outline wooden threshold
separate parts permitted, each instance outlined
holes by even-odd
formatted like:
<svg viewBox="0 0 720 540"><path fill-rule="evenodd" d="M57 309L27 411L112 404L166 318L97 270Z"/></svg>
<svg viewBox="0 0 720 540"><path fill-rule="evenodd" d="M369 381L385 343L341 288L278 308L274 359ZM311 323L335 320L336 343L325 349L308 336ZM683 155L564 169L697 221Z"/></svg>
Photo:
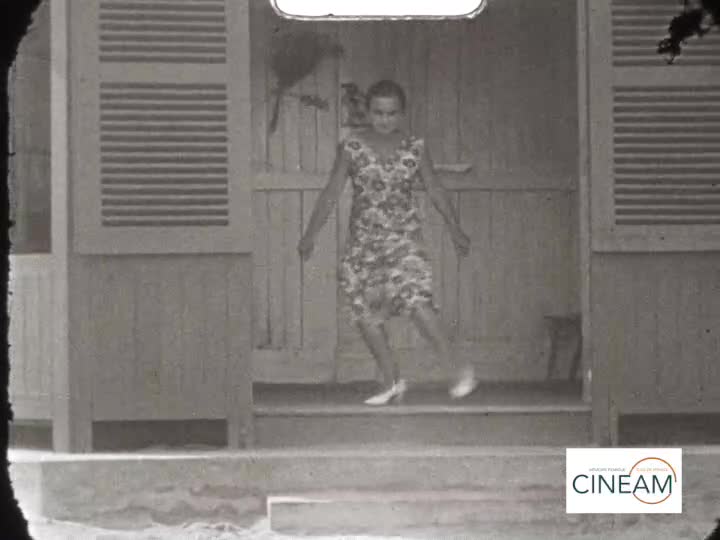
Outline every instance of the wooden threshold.
<svg viewBox="0 0 720 540"><path fill-rule="evenodd" d="M448 396L446 385L430 384L410 386L402 404L384 407L370 407L363 404L364 399L379 389L375 383L322 384L254 384L254 409L256 415L295 414L331 415L336 414L384 414L485 413L500 412L507 413L585 412L590 410L590 406L582 401L582 384L578 381L545 381L541 382L483 382L473 394L462 400L453 400Z"/></svg>

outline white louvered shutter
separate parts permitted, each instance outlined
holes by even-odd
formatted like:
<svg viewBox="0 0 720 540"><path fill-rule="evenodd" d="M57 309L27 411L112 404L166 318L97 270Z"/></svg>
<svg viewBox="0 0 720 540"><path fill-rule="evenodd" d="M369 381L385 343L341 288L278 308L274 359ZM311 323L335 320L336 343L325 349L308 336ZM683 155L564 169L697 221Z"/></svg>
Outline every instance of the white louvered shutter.
<svg viewBox="0 0 720 540"><path fill-rule="evenodd" d="M70 38L70 127L71 175L75 250L81 253L144 253L247 252L251 251L250 92L248 0L73 0L69 2Z"/></svg>
<svg viewBox="0 0 720 540"><path fill-rule="evenodd" d="M720 249L720 64L720 32L715 30L701 38L691 38L671 66L656 52L658 42L666 36L668 24L683 8L677 0L588 0L589 39L588 43L590 167L593 249L601 251L679 251Z"/></svg>

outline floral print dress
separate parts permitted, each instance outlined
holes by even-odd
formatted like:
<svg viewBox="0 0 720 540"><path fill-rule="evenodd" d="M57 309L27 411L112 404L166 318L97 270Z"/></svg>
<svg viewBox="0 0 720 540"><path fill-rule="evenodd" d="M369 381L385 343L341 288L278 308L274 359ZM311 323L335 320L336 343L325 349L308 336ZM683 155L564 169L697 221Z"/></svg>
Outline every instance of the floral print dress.
<svg viewBox="0 0 720 540"><path fill-rule="evenodd" d="M349 136L342 145L350 158L349 176L352 182L353 193L348 238L345 252L341 260L338 273L340 286L348 298L352 320L379 323L394 315L409 315L418 305L427 305L436 310L432 294L432 273L431 266L423 241L418 212L412 194L414 183L420 176L418 172L424 141L414 137L406 137L390 156L381 156L358 136Z"/></svg>

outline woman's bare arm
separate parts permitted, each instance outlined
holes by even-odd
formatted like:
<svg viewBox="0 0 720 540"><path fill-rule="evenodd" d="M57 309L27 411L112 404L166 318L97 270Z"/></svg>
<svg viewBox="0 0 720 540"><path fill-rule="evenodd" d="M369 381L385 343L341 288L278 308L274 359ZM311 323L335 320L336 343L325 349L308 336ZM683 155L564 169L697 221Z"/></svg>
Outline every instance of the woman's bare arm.
<svg viewBox="0 0 720 540"><path fill-rule="evenodd" d="M316 236L325 224L330 214L335 207L343 191L347 181L349 166L349 160L345 150L342 145L338 145L336 156L329 179L327 184L320 194L315 204L308 224L300 243L299 250L305 256L309 256L313 246Z"/></svg>
<svg viewBox="0 0 720 540"><path fill-rule="evenodd" d="M460 227L458 218L455 209L450 200L449 194L435 174L433 162L428 149L427 145L423 145L423 153L420 164L420 171L428 194L433 204L443 218L450 232L460 231Z"/></svg>

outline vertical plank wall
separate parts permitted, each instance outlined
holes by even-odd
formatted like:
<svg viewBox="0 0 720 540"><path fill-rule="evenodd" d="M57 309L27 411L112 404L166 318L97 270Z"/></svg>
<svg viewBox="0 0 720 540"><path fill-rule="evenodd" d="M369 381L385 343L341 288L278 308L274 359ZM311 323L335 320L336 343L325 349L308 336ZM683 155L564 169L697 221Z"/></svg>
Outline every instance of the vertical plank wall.
<svg viewBox="0 0 720 540"><path fill-rule="evenodd" d="M12 207L10 218L15 222L10 231L13 254L49 253L51 249L50 234L51 223L50 198L50 80L51 76L49 36L50 28L49 2L44 0L34 14L31 28L19 46L17 57L9 78L8 88L12 105L10 135L11 154L10 158L9 187Z"/></svg>
<svg viewBox="0 0 720 540"><path fill-rule="evenodd" d="M256 173L253 306L254 380L306 382L371 378L375 373L367 351L342 312L343 297L336 292L335 269L344 244L349 210L348 192L322 234L313 258L303 265L295 249L318 193L325 183L339 136L338 103L340 83L353 81L363 88L379 78L394 78L407 89L409 129L426 138L438 165L471 165L467 173L439 172L451 192L464 227L473 240L470 258L458 262L439 216L420 191L416 196L427 217L426 234L434 265L435 290L445 322L462 352L475 360L484 378L533 379L544 377L546 366L543 315L579 311L579 277L576 181L577 173L577 82L574 3L563 1L509 0L494 5L474 21L317 23L280 20L262 1L252 3L253 155ZM342 59L326 58L315 71L284 96L277 131L269 136L267 131L275 81L268 61L272 35L309 30L331 34L345 47ZM431 355L415 331L401 320L392 320L390 335L405 374L414 379L433 379L446 375L446 367ZM328 100L327 110L304 107L296 96L313 92Z"/></svg>
<svg viewBox="0 0 720 540"><path fill-rule="evenodd" d="M195 256L191 255L121 256L74 256L70 268L70 325L72 329L71 355L76 361L83 362L92 386L93 420L156 420L223 419L228 418L227 399L233 390L242 397L249 373L242 367L249 363L249 315L244 314L250 302L249 279L251 269L248 256L236 255Z"/></svg>
<svg viewBox="0 0 720 540"><path fill-rule="evenodd" d="M595 354L607 372L601 375L609 378L612 414L653 413L692 413L720 411L720 366L717 361L720 343L720 258L717 253L654 253L650 254L593 254L592 318L595 323Z"/></svg>

